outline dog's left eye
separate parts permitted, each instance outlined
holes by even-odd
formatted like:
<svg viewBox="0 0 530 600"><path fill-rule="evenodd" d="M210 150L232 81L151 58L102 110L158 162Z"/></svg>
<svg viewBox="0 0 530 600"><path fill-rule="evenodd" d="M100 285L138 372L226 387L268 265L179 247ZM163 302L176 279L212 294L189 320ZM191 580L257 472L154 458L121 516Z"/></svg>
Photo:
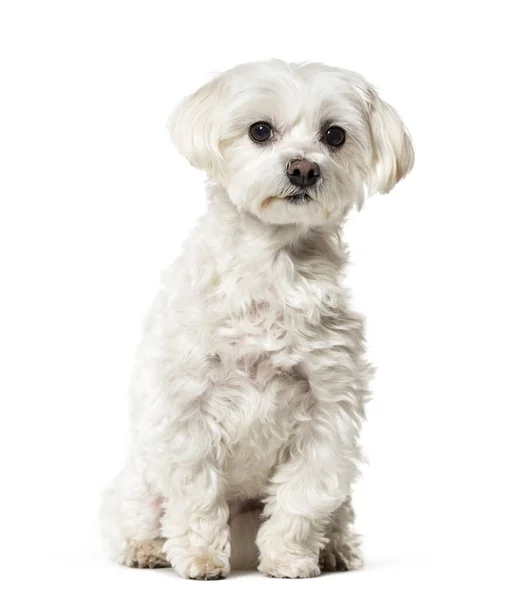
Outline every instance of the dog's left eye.
<svg viewBox="0 0 530 600"><path fill-rule="evenodd" d="M271 125L265 122L258 122L251 125L249 130L249 134L252 139L256 142L261 143L267 141L273 137L273 130Z"/></svg>
<svg viewBox="0 0 530 600"><path fill-rule="evenodd" d="M345 131L340 127L336 126L332 126L327 129L324 135L324 139L327 144L333 147L339 147L343 145L345 141L346 135Z"/></svg>

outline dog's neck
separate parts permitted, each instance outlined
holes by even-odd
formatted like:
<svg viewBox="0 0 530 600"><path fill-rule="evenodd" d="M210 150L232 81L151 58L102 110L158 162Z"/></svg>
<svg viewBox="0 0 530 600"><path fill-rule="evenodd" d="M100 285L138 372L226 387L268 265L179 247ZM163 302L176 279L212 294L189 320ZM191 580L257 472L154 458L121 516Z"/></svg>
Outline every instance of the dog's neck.
<svg viewBox="0 0 530 600"><path fill-rule="evenodd" d="M329 225L309 228L294 224L284 225L267 224L245 210L241 211L233 204L224 188L216 183L208 186L209 210L206 219L217 229L218 239L225 239L227 243L222 252L233 250L241 261L246 255L251 261L272 259L282 251L301 257L327 259L333 268L341 271L346 261L346 252L342 240L342 228L338 225Z"/></svg>

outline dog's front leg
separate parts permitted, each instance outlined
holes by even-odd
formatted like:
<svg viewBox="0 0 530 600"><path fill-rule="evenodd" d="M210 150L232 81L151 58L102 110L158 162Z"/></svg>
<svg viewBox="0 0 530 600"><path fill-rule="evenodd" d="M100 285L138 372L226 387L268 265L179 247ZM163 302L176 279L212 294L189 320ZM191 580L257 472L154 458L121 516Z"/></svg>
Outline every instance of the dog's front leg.
<svg viewBox="0 0 530 600"><path fill-rule="evenodd" d="M164 548L167 558L173 567L181 576L192 579L221 579L229 575L230 541L230 532L228 523L229 509L223 493L222 463L219 448L197 452L202 445L211 443L213 436L209 437L206 431L196 432L197 436L190 436L187 443L189 454L194 454L194 461L182 461L171 473L171 484L162 521L162 534L167 539Z"/></svg>
<svg viewBox="0 0 530 600"><path fill-rule="evenodd" d="M266 519L259 531L257 541L260 552L260 571L268 576L290 578L312 577L319 574L319 553L328 543L327 532L333 514L347 498L355 475L358 450L357 440L365 391L363 365L358 364L354 353L341 347L313 354L300 369L310 385L311 401L300 421L294 437L270 482L269 494L265 504L264 515Z"/></svg>

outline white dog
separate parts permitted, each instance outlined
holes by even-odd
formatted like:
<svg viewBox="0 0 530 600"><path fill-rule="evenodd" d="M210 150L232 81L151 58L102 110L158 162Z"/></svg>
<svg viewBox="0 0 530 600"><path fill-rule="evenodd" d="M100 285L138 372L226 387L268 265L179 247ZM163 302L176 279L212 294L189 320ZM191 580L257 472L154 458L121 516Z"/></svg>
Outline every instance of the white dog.
<svg viewBox="0 0 530 600"><path fill-rule="evenodd" d="M348 212L372 192L387 192L413 168L412 143L398 115L359 74L318 64L287 64L277 60L241 65L221 75L184 100L169 122L179 152L210 177L208 210L186 243L183 254L168 271L151 311L137 357L131 392L131 444L127 464L103 499L102 520L104 535L116 561L132 567L172 566L182 577L213 580L227 576L231 568L254 562L262 573L275 577L300 578L318 575L321 570L357 569L363 563L352 526L351 489L360 456L358 440L371 370L364 357L362 317L350 310L342 279L347 257L340 229Z"/></svg>

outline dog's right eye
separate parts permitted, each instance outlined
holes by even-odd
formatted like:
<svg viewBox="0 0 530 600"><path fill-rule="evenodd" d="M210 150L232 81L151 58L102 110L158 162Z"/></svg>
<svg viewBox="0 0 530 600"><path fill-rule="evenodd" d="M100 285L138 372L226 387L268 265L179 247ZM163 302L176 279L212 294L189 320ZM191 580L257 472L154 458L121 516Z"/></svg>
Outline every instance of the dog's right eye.
<svg viewBox="0 0 530 600"><path fill-rule="evenodd" d="M258 143L262 143L267 141L273 137L273 130L271 125L265 122L258 122L251 125L249 130L249 134L252 140Z"/></svg>

